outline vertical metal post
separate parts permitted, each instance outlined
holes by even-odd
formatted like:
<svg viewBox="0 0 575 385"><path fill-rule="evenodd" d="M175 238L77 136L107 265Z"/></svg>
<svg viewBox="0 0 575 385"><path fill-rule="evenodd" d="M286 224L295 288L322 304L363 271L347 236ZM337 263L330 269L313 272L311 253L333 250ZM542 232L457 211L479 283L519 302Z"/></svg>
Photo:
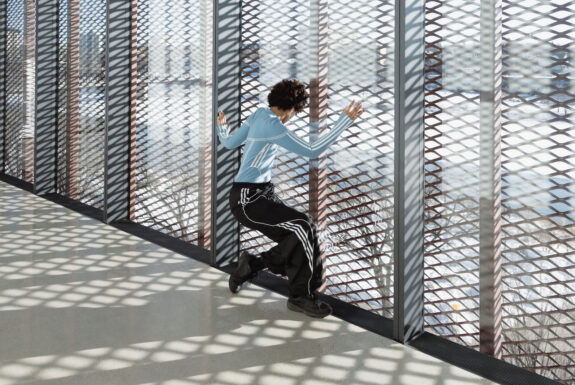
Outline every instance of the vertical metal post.
<svg viewBox="0 0 575 385"><path fill-rule="evenodd" d="M198 203L199 207L198 214L198 245L208 250L212 248L211 235L211 180L212 182L211 173L212 155L211 130L207 132L207 128L214 125L212 119L213 119L211 97L212 99L213 75L212 70L213 66L212 49L213 44L212 37L209 33L210 27L213 28L213 8L211 0L200 0L200 26L201 51L198 53L202 61L200 76L200 91L199 112L201 125L199 136L200 143L199 164L199 196Z"/></svg>
<svg viewBox="0 0 575 385"><path fill-rule="evenodd" d="M424 159L423 122L424 112L424 0L397 0L395 10L395 127L395 143L394 216L394 258L395 262L394 281L394 339L400 342L407 343L423 332L423 228L424 217L423 204L424 172L423 165Z"/></svg>
<svg viewBox="0 0 575 385"><path fill-rule="evenodd" d="M34 149L35 127L35 71L36 73L35 62L36 34L35 17L36 10L34 0L24 0L24 55L23 59L24 71L24 87L23 91L25 112L20 147L21 145L21 178L25 181L32 183L34 180Z"/></svg>
<svg viewBox="0 0 575 385"><path fill-rule="evenodd" d="M312 29L311 34L311 62L310 101L310 125L312 141L316 140L326 129L328 87L327 79L328 71L329 42L328 31L328 0L312 0L310 8L311 16L310 24ZM320 231L326 228L327 222L327 175L326 171L327 155L321 155L316 159L311 159L310 164L309 191L309 207L310 213ZM323 260L326 255L321 255Z"/></svg>
<svg viewBox="0 0 575 385"><path fill-rule="evenodd" d="M68 93L67 123L66 148L66 163L67 167L66 184L66 194L71 198L75 200L79 200L79 147L80 113L79 103L80 79L80 63L79 58L80 36L80 0L69 0L68 5L68 49L67 80L66 85Z"/></svg>
<svg viewBox="0 0 575 385"><path fill-rule="evenodd" d="M6 119L6 103L7 95L6 91L7 87L6 79L7 65L7 0L0 0L0 174L5 174L5 145Z"/></svg>
<svg viewBox="0 0 575 385"><path fill-rule="evenodd" d="M216 0L214 14L214 61L213 116L212 121L216 122L217 111L224 111L233 129L239 127L240 119L240 80L241 20L241 0ZM212 265L223 266L229 264L237 255L239 251L239 225L229 210L228 200L229 192L239 164L239 151L231 151L220 145L214 125L212 132L212 224Z"/></svg>
<svg viewBox="0 0 575 385"><path fill-rule="evenodd" d="M210 209L211 205L211 184L212 180L211 175L211 163L212 153L210 144L205 137L205 134L201 134L202 145L200 146L199 161L199 196L198 203L199 207L198 214L198 246L210 250L212 246L211 237L212 230L211 225L211 215L212 213ZM211 125L209 121L207 126ZM202 129L206 127L205 124Z"/></svg>
<svg viewBox="0 0 575 385"><path fill-rule="evenodd" d="M141 0L131 0L131 40L130 55L131 59L130 68L130 125L129 175L128 220L135 221L136 182L137 148L137 113L138 91L141 79L140 79L138 63L139 58L138 33L139 7Z"/></svg>
<svg viewBox="0 0 575 385"><path fill-rule="evenodd" d="M58 101L58 62L59 58L58 23L59 0L37 0L36 15L36 98L35 103L36 112L35 145L34 186L35 194L41 194L56 193L57 146L56 148Z"/></svg>
<svg viewBox="0 0 575 385"><path fill-rule="evenodd" d="M442 116L444 112L441 104L436 100L441 100L441 95L444 90L444 80L443 66L444 56L443 47L445 43L443 27L438 21L442 16L441 11L442 2L438 1L427 1L426 6L426 47L425 60L427 64L425 70L426 81L432 84L434 88L426 90L426 96L431 99L424 102L426 106L432 106L425 111L426 130L424 135L425 145L425 151L438 154L442 151L444 140ZM441 225L444 205L441 200L444 195L442 190L444 170L441 157L435 156L425 160L424 173L425 171L424 205L426 209L426 221L428 225L426 237L431 235L432 239L427 241L426 252L436 254L440 245Z"/></svg>
<svg viewBox="0 0 575 385"><path fill-rule="evenodd" d="M106 103L105 112L106 120L104 190L104 221L108 223L116 221L129 219L129 209L130 195L129 191L130 169L130 151L131 133L130 124L131 106L130 102L131 88L130 80L131 70L131 0L107 0L106 47Z"/></svg>
<svg viewBox="0 0 575 385"><path fill-rule="evenodd" d="M502 0L481 0L481 51L480 133L480 352L501 358L502 337L501 314L501 244L502 240L501 197L501 120L502 98Z"/></svg>

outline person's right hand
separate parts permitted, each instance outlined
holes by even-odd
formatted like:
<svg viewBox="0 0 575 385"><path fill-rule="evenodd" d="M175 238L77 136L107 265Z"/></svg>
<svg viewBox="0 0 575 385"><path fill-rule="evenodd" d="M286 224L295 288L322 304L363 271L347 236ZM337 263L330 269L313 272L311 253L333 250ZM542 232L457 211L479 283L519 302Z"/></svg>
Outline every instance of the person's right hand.
<svg viewBox="0 0 575 385"><path fill-rule="evenodd" d="M344 108L343 112L347 114L350 119L354 121L362 114L364 110L361 102L358 103L354 105L355 101L353 99L352 102L345 108Z"/></svg>
<svg viewBox="0 0 575 385"><path fill-rule="evenodd" d="M217 119L217 122L218 126L224 125L228 123L227 122L225 115L223 111L219 111Z"/></svg>

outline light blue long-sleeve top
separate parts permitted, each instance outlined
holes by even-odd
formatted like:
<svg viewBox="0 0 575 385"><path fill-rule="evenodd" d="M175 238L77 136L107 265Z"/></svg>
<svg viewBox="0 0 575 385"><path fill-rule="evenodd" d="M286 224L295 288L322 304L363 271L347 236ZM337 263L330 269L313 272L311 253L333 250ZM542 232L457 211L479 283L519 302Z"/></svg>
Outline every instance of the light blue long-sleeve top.
<svg viewBox="0 0 575 385"><path fill-rule="evenodd" d="M230 134L228 124L217 126L218 137L225 147L231 149L236 148L245 143L240 169L235 178L235 182L260 183L269 182L278 146L298 154L311 158L316 158L320 155L339 137L341 133L353 123L346 113L342 114L334 124L330 131L322 136L312 143L307 142L289 130L271 109L262 107L253 112L240 127Z"/></svg>

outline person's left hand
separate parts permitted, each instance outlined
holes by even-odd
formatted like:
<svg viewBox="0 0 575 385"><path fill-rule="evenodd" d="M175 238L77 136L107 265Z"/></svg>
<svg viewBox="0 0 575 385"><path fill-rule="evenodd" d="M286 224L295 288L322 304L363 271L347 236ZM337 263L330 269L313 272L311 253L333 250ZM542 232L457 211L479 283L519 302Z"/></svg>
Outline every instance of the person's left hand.
<svg viewBox="0 0 575 385"><path fill-rule="evenodd" d="M218 126L225 125L227 124L227 121L225 115L223 111L220 111L218 114L217 120Z"/></svg>
<svg viewBox="0 0 575 385"><path fill-rule="evenodd" d="M351 120L354 121L364 112L363 106L361 102L359 102L354 106L355 101L353 99L352 102L345 109L344 107L343 113L346 113Z"/></svg>

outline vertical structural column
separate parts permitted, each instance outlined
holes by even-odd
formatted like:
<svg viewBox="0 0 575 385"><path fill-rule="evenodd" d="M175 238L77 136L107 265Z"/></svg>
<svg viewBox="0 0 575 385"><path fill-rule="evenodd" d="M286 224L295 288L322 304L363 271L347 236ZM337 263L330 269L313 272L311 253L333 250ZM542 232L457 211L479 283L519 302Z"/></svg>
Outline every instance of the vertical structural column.
<svg viewBox="0 0 575 385"><path fill-rule="evenodd" d="M501 358L502 335L501 316L501 233L501 135L502 77L502 0L481 0L481 49L480 135L480 327L480 352Z"/></svg>
<svg viewBox="0 0 575 385"><path fill-rule="evenodd" d="M36 74L35 61L36 35L35 4L35 0L24 0L24 63L24 102L25 106L24 123L22 134L22 180L32 183L34 180L34 149L35 127L35 72Z"/></svg>
<svg viewBox="0 0 575 385"><path fill-rule="evenodd" d="M131 0L131 38L130 54L131 58L130 69L130 134L129 167L129 193L128 220L135 221L136 180L137 148L137 121L138 91L140 84L139 69L138 65L139 63L138 30L139 12L141 12L139 8L141 0Z"/></svg>
<svg viewBox="0 0 575 385"><path fill-rule="evenodd" d="M105 113L106 119L105 172L104 211L104 220L108 223L116 221L129 219L129 209L130 195L129 191L130 169L129 165L130 157L131 128L130 123L131 106L130 102L131 46L131 0L107 0L106 90L106 106Z"/></svg>
<svg viewBox="0 0 575 385"><path fill-rule="evenodd" d="M67 79L66 85L68 96L67 120L66 151L66 193L68 197L75 200L79 200L79 152L80 118L79 96L80 88L80 61L79 57L80 37L80 0L68 0L68 48Z"/></svg>
<svg viewBox="0 0 575 385"><path fill-rule="evenodd" d="M424 142L423 138L424 122L424 0L397 0L395 8L396 21L395 30L395 143L394 216L394 258L395 264L394 279L394 339L399 342L408 343L423 332L423 247L424 213L423 209L424 169Z"/></svg>
<svg viewBox="0 0 575 385"><path fill-rule="evenodd" d="M311 7L311 54L310 109L310 124L312 143L326 130L328 84L327 83L329 46L328 45L328 0L312 0ZM327 185L326 164L327 158L324 154L319 157L310 161L309 194L309 209L318 229L323 230L327 224ZM322 255L322 259L326 256Z"/></svg>
<svg viewBox="0 0 575 385"><path fill-rule="evenodd" d="M5 174L5 141L6 121L5 117L6 111L6 100L7 96L6 92L7 82L6 84L7 60L7 0L0 0L0 174Z"/></svg>
<svg viewBox="0 0 575 385"><path fill-rule="evenodd" d="M36 194L56 193L56 147L58 100L58 22L59 0L36 0L36 32L36 108L35 149L34 186Z"/></svg>
<svg viewBox="0 0 575 385"><path fill-rule="evenodd" d="M213 122L216 122L217 111L224 111L233 129L239 127L241 114L240 109L240 84L241 0L216 0L214 14L214 63ZM212 265L223 266L229 264L237 255L239 251L239 225L229 210L228 197L231 186L239 165L239 151L232 151L227 149L219 143L214 123L212 138L213 163L212 178Z"/></svg>
<svg viewBox="0 0 575 385"><path fill-rule="evenodd" d="M198 214L198 245L206 249L211 249L211 184L212 180L211 176L212 154L211 131L207 129L213 126L212 117L212 103L211 103L213 84L212 79L213 75L212 70L213 66L212 49L212 36L209 32L213 26L213 9L211 0L200 0L200 32L202 40L200 44L201 49L198 53L202 64L200 71L200 94L199 119L201 123L199 136L200 144L199 162L200 166L199 175L199 196L198 203L199 207Z"/></svg>

